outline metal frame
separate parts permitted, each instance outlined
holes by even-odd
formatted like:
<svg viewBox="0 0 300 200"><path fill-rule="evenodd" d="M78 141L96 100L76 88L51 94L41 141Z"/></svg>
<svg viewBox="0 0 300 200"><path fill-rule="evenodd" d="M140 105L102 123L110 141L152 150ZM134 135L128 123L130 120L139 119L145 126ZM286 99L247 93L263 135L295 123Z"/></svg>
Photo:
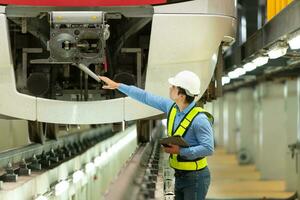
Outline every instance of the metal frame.
<svg viewBox="0 0 300 200"><path fill-rule="evenodd" d="M6 8L6 12L8 17L37 17L41 12L60 11L100 11L118 13L122 13L124 16L129 17L152 17L153 13L153 7L151 6L130 6L124 7L126 6L110 7L62 7L40 6L22 6L8 5Z"/></svg>
<svg viewBox="0 0 300 200"><path fill-rule="evenodd" d="M287 35L288 34L300 29L300 1L293 1L293 2L267 23L260 29L256 31L253 35L249 37L245 43L238 47L232 49L232 53L226 60L227 66L232 66L235 64L240 65L242 61L247 59L262 50L267 48L271 45L277 41L286 39Z"/></svg>
<svg viewBox="0 0 300 200"><path fill-rule="evenodd" d="M136 54L137 68L137 85L138 87L142 87L142 49L140 48L122 48L121 51L123 53L134 53Z"/></svg>
<svg viewBox="0 0 300 200"><path fill-rule="evenodd" d="M300 29L300 1L294 1L274 17L260 29L256 31L253 35L249 37L245 43L240 46L232 48L230 53L226 56L225 61L227 67L226 71L229 71L236 66L242 65L245 62L249 61L257 55L263 53L267 51L269 47L278 42L287 40L288 35ZM235 90L241 87L252 87L258 82L269 80L273 78L286 77L284 78L297 76L299 69L299 60L293 61L289 61L289 51L286 56L272 60L269 60L268 64L260 67L251 72L248 72L247 75L263 75L257 78L241 80L243 79L235 79L232 83L225 85L224 90L227 91ZM290 57L293 57L293 54L290 54Z"/></svg>
<svg viewBox="0 0 300 200"><path fill-rule="evenodd" d="M89 138L105 134L106 133L111 133L111 128L110 124L105 126L97 129L92 129L88 131L78 131L78 133L76 133L63 137L58 140L52 140L48 141L43 144L33 144L23 147L3 152L0 153L0 169L6 167L8 163L14 161L12 162L17 163L19 162L23 159L30 159L34 154L37 155L41 154L43 151L47 152L51 149L56 149L63 146L67 144L69 144L83 140L85 138ZM1 172L0 170L0 174L1 176Z"/></svg>

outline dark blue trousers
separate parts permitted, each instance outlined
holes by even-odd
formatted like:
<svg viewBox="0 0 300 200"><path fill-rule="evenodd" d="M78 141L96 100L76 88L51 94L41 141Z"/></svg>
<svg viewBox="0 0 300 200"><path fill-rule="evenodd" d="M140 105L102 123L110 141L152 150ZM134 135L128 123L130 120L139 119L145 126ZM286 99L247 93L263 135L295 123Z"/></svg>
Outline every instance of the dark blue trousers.
<svg viewBox="0 0 300 200"><path fill-rule="evenodd" d="M210 183L210 172L208 168L209 167L207 167L202 170L198 171L194 171L182 173L175 173L175 200L205 200L205 197L207 193Z"/></svg>

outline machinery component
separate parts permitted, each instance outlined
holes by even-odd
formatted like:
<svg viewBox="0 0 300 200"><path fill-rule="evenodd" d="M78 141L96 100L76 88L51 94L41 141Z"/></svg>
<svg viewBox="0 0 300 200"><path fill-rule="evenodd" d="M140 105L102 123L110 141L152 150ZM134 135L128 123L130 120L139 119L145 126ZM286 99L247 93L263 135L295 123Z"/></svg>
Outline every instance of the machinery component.
<svg viewBox="0 0 300 200"><path fill-rule="evenodd" d="M165 200L174 200L175 199L175 195L166 195L165 198Z"/></svg>
<svg viewBox="0 0 300 200"><path fill-rule="evenodd" d="M148 143L145 145L141 145L137 152L133 157L121 174L119 176L118 180L112 185L110 190L105 197L105 199L137 199L141 200L150 199L155 199L157 191L156 185L156 181L158 176L159 166L158 162L160 157L160 145L156 142L154 143ZM119 195L115 193L115 188L118 188ZM159 130L157 129L153 132L158 132Z"/></svg>
<svg viewBox="0 0 300 200"><path fill-rule="evenodd" d="M59 158L55 152L54 149L51 149L49 153L49 160L55 163L58 163L59 162Z"/></svg>
<svg viewBox="0 0 300 200"><path fill-rule="evenodd" d="M300 142L298 142L288 145L288 147L290 150L291 154L291 158L295 158L294 157L297 149L298 151L300 148Z"/></svg>
<svg viewBox="0 0 300 200"><path fill-rule="evenodd" d="M35 121L28 121L29 135L29 137L30 141L43 144L45 141L45 132L44 128L43 123L42 123Z"/></svg>
<svg viewBox="0 0 300 200"><path fill-rule="evenodd" d="M72 153L67 145L62 148L59 148L60 150L64 152L64 154L67 158L72 156Z"/></svg>
<svg viewBox="0 0 300 200"><path fill-rule="evenodd" d="M68 149L71 155L76 155L77 154L77 150L75 149L74 145L70 144L68 145L64 148Z"/></svg>
<svg viewBox="0 0 300 200"><path fill-rule="evenodd" d="M123 53L132 53L136 54L137 70L136 68L137 72L137 76L136 74L137 80L137 85L138 87L142 87L142 65L143 67L142 58L142 49L140 48L122 48L121 51Z"/></svg>
<svg viewBox="0 0 300 200"><path fill-rule="evenodd" d="M59 160L65 160L67 156L70 157L68 155L66 156L65 152L63 148L58 148L57 151L57 153Z"/></svg>
<svg viewBox="0 0 300 200"><path fill-rule="evenodd" d="M98 82L100 82L100 80L98 76L93 72L85 65L81 63L77 65L78 67L79 68L94 79Z"/></svg>
<svg viewBox="0 0 300 200"><path fill-rule="evenodd" d="M288 147L290 150L291 154L291 158L295 158L296 160L295 164L296 166L295 165L296 171L297 174L298 172L298 156L299 152L298 152L300 149L300 142L298 141L292 144L288 145Z"/></svg>
<svg viewBox="0 0 300 200"><path fill-rule="evenodd" d="M240 164L248 164L250 162L251 158L251 157L249 153L246 149L241 149L238 154L238 160Z"/></svg>
<svg viewBox="0 0 300 200"><path fill-rule="evenodd" d="M173 200L175 199L174 188L174 181L175 183L174 174L174 170L170 167L169 162L169 157L164 154L162 160L162 168L163 174L162 172L163 180L163 186L164 200Z"/></svg>
<svg viewBox="0 0 300 200"><path fill-rule="evenodd" d="M46 154L45 151L43 151L40 157L41 157L41 161L40 159L43 168L49 168L51 165L51 163L49 155Z"/></svg>
<svg viewBox="0 0 300 200"><path fill-rule="evenodd" d="M67 63L83 63L86 65L103 63L104 59L104 55L105 42L108 38L110 34L108 28L110 27L104 22L105 16L105 12L58 12L50 12L51 25L50 32L50 39L48 43L48 49L50 52L49 62L58 63L62 62Z"/></svg>
<svg viewBox="0 0 300 200"><path fill-rule="evenodd" d="M23 159L19 166L20 166L19 171L19 173L17 173L21 176L24 175L29 176L31 173L31 169L28 169L28 165L25 160L26 159Z"/></svg>
<svg viewBox="0 0 300 200"><path fill-rule="evenodd" d="M6 168L7 164L12 160L14 161L16 165L21 165L18 163L24 163L24 168L28 167L31 171L40 170L43 168L54 167L51 165L56 164L56 160L60 163L64 161L65 159L69 159L71 156L75 156L83 152L75 150L75 145L78 150L85 150L91 147L97 143L106 139L111 135L111 126L109 125L104 127L92 129L89 131L84 130L67 136L56 140L50 140L46 141L43 145L38 144L34 144L16 149L4 152L0 152L0 169ZM85 141L86 149L83 149L82 142L81 146L78 140ZM17 171L20 167L16 167L13 171ZM0 176L4 175L4 170L3 172ZM26 163L23 162L26 161ZM12 164L9 165L12 166Z"/></svg>
<svg viewBox="0 0 300 200"><path fill-rule="evenodd" d="M33 144L29 146L3 153L0 153L0 171L1 169L3 160L9 159L16 160L20 157L26 158L27 164L33 163L33 160L42 160L42 156L46 160L50 160L50 154L55 154L58 156L58 149L64 149L62 146L79 141L77 145L82 147L83 151L63 161L59 160L59 166L55 163L51 163L50 167L45 167L42 172L33 172L32 176L21 179L15 184L4 183L3 187L3 191L0 191L0 199L26 199L35 199L39 196L43 196L54 199L60 187L58 184L64 181L70 184L70 188L61 187L65 191L69 191L65 194L71 199L74 194L83 197L93 193L97 193L93 198L87 197L87 199L100 199L109 186L109 183L113 181L123 167L140 148L137 144L137 134L136 127L133 126L120 133L112 134L110 125L83 131L77 134L75 133L59 139L55 141L52 140L46 141L44 145L37 144ZM132 177L136 177L137 168L139 170L140 164L136 160L132 163L137 167L132 172ZM42 155L29 159L27 156L33 153L40 154L43 149ZM81 171L80 177L76 176L78 182L74 181L74 173ZM93 175L89 171L90 166L98 174ZM104 184L99 188L94 188L93 184ZM11 174L15 171L10 163L11 170L6 174ZM16 197L16 191L22 191L22 194ZM84 149L86 145L88 145L87 149ZM113 187L114 194L116 189ZM90 191L83 192L85 189ZM126 174L129 172L126 170ZM96 178L101 176L101 178Z"/></svg>
<svg viewBox="0 0 300 200"><path fill-rule="evenodd" d="M22 64L18 65L17 72L17 87L18 89L22 89L26 88L26 83L28 75L28 55L31 54L39 54L43 52L43 49L41 48L23 48L22 51Z"/></svg>
<svg viewBox="0 0 300 200"><path fill-rule="evenodd" d="M122 72L115 74L115 75L113 79L115 81L124 83L128 85L135 85L136 82L135 77L133 74L126 72Z"/></svg>
<svg viewBox="0 0 300 200"><path fill-rule="evenodd" d="M34 154L32 158L32 160L30 164L28 166L30 169L35 170L41 170L42 168L42 166L39 162L35 154Z"/></svg>
<svg viewBox="0 0 300 200"><path fill-rule="evenodd" d="M79 91L77 70L70 70L70 76L63 77L63 68L52 67L50 73L51 83L50 87L54 87L46 98L37 98L26 94L26 88L22 91L16 90L15 70L17 64L21 64L16 47L27 48L43 48L46 40L48 52L29 55L29 73L40 71L38 63L43 64L46 70L51 68L50 64L67 65L81 63L89 67L100 67L106 57L109 65L108 71L110 76L119 71L136 71L133 67L136 60L132 58L120 63L116 60L114 52L118 52L118 59L122 48L134 47L142 49L141 54L142 60L148 62L143 64L142 73L146 75L144 82L143 75L141 81L147 91L163 96L167 96L168 86L166 79L183 70L190 70L199 75L202 83L201 94L205 91L212 76L215 67L219 44L228 36L234 37L236 20L235 15L235 10L236 5L234 0L226 0L223 6L219 6L219 0L199 0L171 4L166 6L162 5L151 7L152 15L141 16L135 12L136 18L128 18L122 13L128 13L127 8L102 8L110 14L120 13L121 18L114 20L110 18L109 22L114 34L109 40L108 46L105 40L109 36L106 12L95 12L90 8L81 9L89 12L76 11L70 12L65 10L80 10L70 7L36 9L31 7L27 10L13 6L8 8L10 14L5 14L6 6L1 7L4 12L0 15L1 35L1 57L0 62L1 74L5 83L0 86L0 92L7 94L1 98L0 103L7 106L0 107L0 115L34 121L63 124L89 124L112 123L146 118L162 114L158 110L150 108L129 98L106 99L102 98L96 98L102 101L74 101L79 99ZM22 17L29 17L33 19L27 19L27 34L13 34L16 26L20 26ZM95 84L86 84L95 90L100 87ZM113 98L114 94L105 92L106 97ZM81 115L85 110L90 110L89 115ZM49 14L50 23L46 20L45 13ZM55 88L58 83L60 89L58 93ZM104 52L106 45L107 52L107 57ZM84 90L90 92L88 86ZM147 38L144 43L141 38ZM86 94L85 99L91 99ZM63 94L59 98L56 94ZM69 90L73 90L70 96ZM24 33L26 28L24 22ZM206 27L205 32L202 27ZM70 102L65 100L75 100ZM100 112L102 117L98 117Z"/></svg>
<svg viewBox="0 0 300 200"><path fill-rule="evenodd" d="M50 19L53 24L64 24L62 25L69 24L75 24L79 25L84 24L101 24L104 20L104 13L100 12L51 12L51 17Z"/></svg>
<svg viewBox="0 0 300 200"><path fill-rule="evenodd" d="M40 96L46 93L49 89L49 80L46 74L44 73L31 73L28 78L27 81L27 87L30 93L34 95L35 96Z"/></svg>
<svg viewBox="0 0 300 200"><path fill-rule="evenodd" d="M173 200L175 196L174 193L174 170L173 170L168 166L166 167L165 167L163 171L164 181L163 188L164 186L164 192L165 200Z"/></svg>
<svg viewBox="0 0 300 200"><path fill-rule="evenodd" d="M81 141L74 143L73 146L75 148L76 152L81 152L83 150L81 145L80 142Z"/></svg>
<svg viewBox="0 0 300 200"><path fill-rule="evenodd" d="M155 143L153 147L152 153L150 157L147 166L147 170L146 168L145 174L143 178L143 183L141 187L140 192L141 199L155 199L156 197L156 185L158 176L159 166L159 153L160 147L158 143Z"/></svg>
<svg viewBox="0 0 300 200"><path fill-rule="evenodd" d="M217 85L216 90L216 97L222 97L222 77L224 66L224 60L222 51L223 43L222 43L219 48L217 60L215 72L215 77ZM233 38L224 36L226 37L224 38L228 38L232 39L231 44L233 44L234 40Z"/></svg>
<svg viewBox="0 0 300 200"><path fill-rule="evenodd" d="M4 181L7 182L16 182L18 178L18 175L14 173L14 169L11 162L9 162L6 168L6 174L4 176Z"/></svg>

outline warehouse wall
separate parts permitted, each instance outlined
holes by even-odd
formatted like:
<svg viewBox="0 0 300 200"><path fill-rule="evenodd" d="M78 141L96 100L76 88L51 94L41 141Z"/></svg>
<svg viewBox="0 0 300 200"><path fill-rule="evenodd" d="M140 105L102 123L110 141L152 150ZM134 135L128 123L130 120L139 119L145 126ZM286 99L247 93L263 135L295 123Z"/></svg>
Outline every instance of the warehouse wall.
<svg viewBox="0 0 300 200"><path fill-rule="evenodd" d="M267 180L273 179L286 181L286 191L300 191L300 167L298 162L298 169L296 169L297 164L296 159L300 155L300 150L296 150L293 158L288 145L295 143L300 141L300 78L295 79L278 82L267 82L261 83L252 88L242 88L236 91L226 92L222 98L218 103L213 103L213 108L222 108L222 111L214 112L218 122L223 121L224 125L222 131L218 125L218 139L224 138L223 145L227 152L236 154L237 157L241 149L246 149L250 156L250 163L254 163L257 169L260 171L262 179ZM223 102L223 106L219 106L220 102ZM224 114L220 117L221 112Z"/></svg>

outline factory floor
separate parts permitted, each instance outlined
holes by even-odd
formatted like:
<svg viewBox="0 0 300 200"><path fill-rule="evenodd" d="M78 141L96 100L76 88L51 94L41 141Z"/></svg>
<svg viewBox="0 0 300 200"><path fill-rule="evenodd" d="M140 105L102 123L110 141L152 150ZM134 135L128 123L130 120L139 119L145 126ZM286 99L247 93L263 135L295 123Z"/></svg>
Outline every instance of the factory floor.
<svg viewBox="0 0 300 200"><path fill-rule="evenodd" d="M286 199L294 195L294 192L285 192L285 182L280 180L261 180L259 171L256 170L254 165L245 165L243 166L239 165L235 155L233 154L227 154L223 148L217 148L214 155L208 158L209 167L211 171L212 176L212 180L207 199L274 199Z"/></svg>

